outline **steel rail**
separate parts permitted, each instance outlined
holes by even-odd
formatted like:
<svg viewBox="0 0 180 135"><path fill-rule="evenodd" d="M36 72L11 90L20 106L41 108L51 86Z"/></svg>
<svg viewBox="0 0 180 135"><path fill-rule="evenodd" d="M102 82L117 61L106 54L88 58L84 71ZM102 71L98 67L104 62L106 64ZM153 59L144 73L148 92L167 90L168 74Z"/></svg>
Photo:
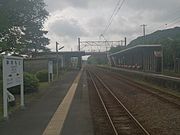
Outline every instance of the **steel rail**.
<svg viewBox="0 0 180 135"><path fill-rule="evenodd" d="M116 79L126 83L137 88L139 88L139 90L146 92L153 95L162 100L168 103L175 105L176 107L180 108L180 104L179 104L172 100L179 100L180 102L180 98L179 97L174 95L167 92L162 91L155 88L151 88L154 89L153 91L148 88L148 86L144 85L142 86L138 83L132 80L128 79L128 78L118 74L118 75L112 72L108 72L111 73L112 73L111 76ZM165 97L165 95L167 96L169 97Z"/></svg>
<svg viewBox="0 0 180 135"><path fill-rule="evenodd" d="M112 127L115 134L116 135L118 135L117 129L115 127L109 113L105 104L101 96L96 84L95 81L94 81L92 76L90 72L88 71L89 74L92 82L95 88L99 98L102 104L105 111L110 122Z"/></svg>
<svg viewBox="0 0 180 135"><path fill-rule="evenodd" d="M145 135L150 135L150 134L142 125L132 114L125 106L115 95L111 90L102 80L97 74L91 73L88 71L90 75L91 74L93 74L99 81L103 86L105 88L109 91L109 92L116 100L123 108L127 113L133 121L134 123L135 124L142 130ZM98 91L98 95L101 96L99 92L97 86L92 78L92 75L91 76L91 80L95 83L93 83L96 89L96 91ZM106 110L108 113L107 107ZM103 101L101 97L102 103ZM105 107L106 107L104 103L103 103ZM109 118L110 116L108 112ZM112 120L110 117L111 121L112 121Z"/></svg>

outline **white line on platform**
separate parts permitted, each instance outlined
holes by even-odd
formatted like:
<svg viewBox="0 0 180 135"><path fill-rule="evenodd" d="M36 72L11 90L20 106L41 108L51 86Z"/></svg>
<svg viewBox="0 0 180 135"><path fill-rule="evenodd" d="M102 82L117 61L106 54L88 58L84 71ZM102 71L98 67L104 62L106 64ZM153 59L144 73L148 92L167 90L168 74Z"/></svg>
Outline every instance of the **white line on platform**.
<svg viewBox="0 0 180 135"><path fill-rule="evenodd" d="M81 70L78 75L75 79L73 83L68 92L59 106L51 119L45 130L44 129L43 135L60 135L61 131L63 127L64 122L68 113L73 98L78 85L78 83L80 79L81 73L82 75L82 70Z"/></svg>

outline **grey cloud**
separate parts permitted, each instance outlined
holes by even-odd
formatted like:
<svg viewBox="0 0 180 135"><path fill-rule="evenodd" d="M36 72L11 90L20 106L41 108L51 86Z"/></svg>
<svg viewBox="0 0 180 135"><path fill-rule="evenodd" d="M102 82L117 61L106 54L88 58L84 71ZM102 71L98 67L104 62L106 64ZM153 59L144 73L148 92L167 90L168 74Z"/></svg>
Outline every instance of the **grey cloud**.
<svg viewBox="0 0 180 135"><path fill-rule="evenodd" d="M64 19L60 20L58 20L51 24L51 25L49 29L52 31L53 31L53 33L61 37L68 37L73 39L79 37L77 36L87 35L87 32L80 26L76 20L72 19L69 20L68 18L68 20Z"/></svg>
<svg viewBox="0 0 180 135"><path fill-rule="evenodd" d="M87 26L89 30L92 35L100 35L103 31L107 21L103 16L95 16L97 17L90 18L87 23L86 26Z"/></svg>
<svg viewBox="0 0 180 135"><path fill-rule="evenodd" d="M103 7L101 6L105 7L109 7L110 5L114 6L116 2L116 0L105 0L107 1L101 0L45 0L46 6L47 4L47 9L52 12L52 11L61 10L62 10L68 7L81 8L86 9L90 8Z"/></svg>
<svg viewBox="0 0 180 135"><path fill-rule="evenodd" d="M62 11L62 19L64 15L67 18L76 18L77 20L72 19L50 20L51 24L48 28L50 33L54 33L58 36L62 37L68 41L72 39L72 42L78 35L86 39L91 39L99 36L103 31L108 22L108 20L118 0L45 0L48 6L49 12L57 14ZM147 33L153 30L157 30L158 26L168 23L169 21L179 17L180 7L180 0L126 0L122 8L114 19L114 21L105 35L110 40L115 40L119 37L120 39L127 35L127 39L132 39L142 34L142 28L139 26L142 24L147 24ZM56 13L56 9L58 12Z"/></svg>
<svg viewBox="0 0 180 135"><path fill-rule="evenodd" d="M62 10L68 7L82 8L86 8L88 5L88 1L84 0L45 0L46 6L47 4L47 9L50 11Z"/></svg>
<svg viewBox="0 0 180 135"><path fill-rule="evenodd" d="M180 1L178 0L127 0L126 3L126 7L127 7L137 10L143 9L144 10L171 10L175 8L176 7L180 7Z"/></svg>
<svg viewBox="0 0 180 135"><path fill-rule="evenodd" d="M159 23L167 21L169 19L173 19L173 17L179 16L176 14L180 12L180 0L127 0L124 9L128 10L126 11L133 14L135 13L133 12L138 12L139 14L139 16L143 17L142 20L142 21L146 20L148 22L159 22ZM138 17L137 18L138 20Z"/></svg>
<svg viewBox="0 0 180 135"><path fill-rule="evenodd" d="M126 36L127 37L138 33L138 28L139 30L140 29L140 25L139 28L136 26L138 25L133 25L135 24L129 22L126 20L125 22L125 19L123 23L122 21L124 20L122 18L120 23L118 20L114 25L113 23L114 27L111 27L107 33L107 35L110 35L108 36L113 35L122 35L124 37ZM120 25L117 25L118 24Z"/></svg>

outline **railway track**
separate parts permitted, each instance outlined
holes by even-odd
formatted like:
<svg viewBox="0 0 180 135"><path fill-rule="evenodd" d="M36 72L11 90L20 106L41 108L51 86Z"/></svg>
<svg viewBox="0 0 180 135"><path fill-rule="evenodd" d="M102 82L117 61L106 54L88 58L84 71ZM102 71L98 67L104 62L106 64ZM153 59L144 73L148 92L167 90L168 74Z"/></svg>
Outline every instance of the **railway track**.
<svg viewBox="0 0 180 135"><path fill-rule="evenodd" d="M111 125L113 131L115 135L150 135L150 134L143 126L133 115L126 107L116 96L111 90L103 81L97 74L95 74L91 71L87 71L92 82L100 100L107 115L107 117Z"/></svg>
<svg viewBox="0 0 180 135"><path fill-rule="evenodd" d="M118 74L118 75L112 72L107 72L106 70L106 74L107 74L113 78L125 83L136 88L139 88L137 89L152 95L163 101L167 103L173 104L175 107L180 108L180 99L179 97L163 91L161 91L157 89L144 85L138 83L128 78ZM96 74L100 73L100 71L96 71ZM105 72L102 70L101 70L101 71Z"/></svg>

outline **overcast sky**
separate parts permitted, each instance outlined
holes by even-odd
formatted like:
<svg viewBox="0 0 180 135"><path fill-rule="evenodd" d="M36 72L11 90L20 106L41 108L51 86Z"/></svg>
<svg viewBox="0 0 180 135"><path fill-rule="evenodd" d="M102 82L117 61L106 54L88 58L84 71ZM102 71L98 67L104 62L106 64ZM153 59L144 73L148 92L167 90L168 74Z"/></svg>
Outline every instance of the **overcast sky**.
<svg viewBox="0 0 180 135"><path fill-rule="evenodd" d="M112 15L113 11L119 0L44 0L47 6L47 10L51 13L49 17L45 24L45 29L49 31L48 37L52 41L48 47L55 51L55 42L58 41L61 45L65 46L64 50L77 50L77 38L79 37L83 40L99 40L99 36L103 32L105 28L108 23L110 16ZM142 24L147 24L146 33L150 33L158 29L162 29L174 27L180 25L180 0L125 0L124 4L116 16L115 16L111 25L107 32L104 35L107 40L121 40L125 37L127 37L128 42L142 35L142 28L139 26Z"/></svg>

